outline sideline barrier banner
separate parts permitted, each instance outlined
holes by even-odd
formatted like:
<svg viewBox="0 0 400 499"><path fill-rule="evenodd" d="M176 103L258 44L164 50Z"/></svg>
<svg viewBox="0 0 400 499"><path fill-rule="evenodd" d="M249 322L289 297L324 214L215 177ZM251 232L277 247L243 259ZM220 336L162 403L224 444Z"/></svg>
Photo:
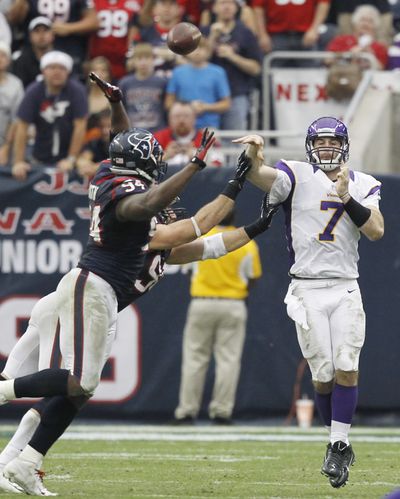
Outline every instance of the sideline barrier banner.
<svg viewBox="0 0 400 499"><path fill-rule="evenodd" d="M4 172L0 172L0 367L25 327L35 300L55 289L61 276L75 264L87 240L88 220L87 185L77 177L50 171L32 173L26 183L17 182ZM107 418L154 419L171 418L178 399L180 373L182 334L189 298L189 278L176 266L169 266L164 279L144 297L120 315L117 336L110 359L104 370L101 384L82 416ZM287 413L291 405L297 368L301 360L294 326L287 317L283 302L289 281L287 275L288 263L282 213L278 213L270 230L258 238L264 274L255 287L249 299L249 319L234 417L261 417ZM360 284L367 314L367 339L361 355L359 410L393 411L400 408L399 391L389 381L400 379L398 320L396 311L400 302L400 267L399 263L400 231L392 229L398 226L398 193L400 189L400 177L383 177L383 197L382 208L386 221L386 234L382 241L374 243L361 240ZM233 171L221 168L205 170L198 174L181 197L183 204L191 215L220 192ZM237 226L252 221L258 216L262 192L247 184L237 203ZM25 402L18 401L0 408L3 418L23 413L28 406ZM313 397L308 368L299 386L300 393ZM207 379L202 415L206 413L211 389L212 371Z"/></svg>
<svg viewBox="0 0 400 499"><path fill-rule="evenodd" d="M274 106L275 130L306 130L310 123L320 116L336 116L342 120L349 104L349 100L339 102L329 98L326 93L327 68L318 69L302 68L303 69L271 68L271 73L273 104ZM304 147L304 136L293 138L280 138L278 142L280 147Z"/></svg>

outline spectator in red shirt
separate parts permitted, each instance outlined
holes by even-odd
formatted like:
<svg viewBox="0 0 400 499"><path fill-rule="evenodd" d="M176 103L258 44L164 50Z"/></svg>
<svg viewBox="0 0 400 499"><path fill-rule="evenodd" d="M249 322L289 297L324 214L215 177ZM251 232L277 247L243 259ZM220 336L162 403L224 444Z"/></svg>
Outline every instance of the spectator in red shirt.
<svg viewBox="0 0 400 499"><path fill-rule="evenodd" d="M116 0L112 2L108 0L94 0L94 4L100 24L99 29L91 35L89 46L89 59L100 56L106 57L110 62L111 66L112 78L116 80L121 78L127 73L125 65L129 43L128 39L129 23L133 18L134 14L140 11L143 0Z"/></svg>
<svg viewBox="0 0 400 499"><path fill-rule="evenodd" d="M171 107L168 116L168 122L169 126L153 134L164 149L163 159L170 165L182 165L186 164L195 150L201 145L202 130L195 127L196 118L196 114L193 108L189 102L183 102L175 101ZM218 144L215 144L213 149L208 154L207 164L214 166L221 166L223 163L223 156L218 150Z"/></svg>
<svg viewBox="0 0 400 499"><path fill-rule="evenodd" d="M312 49L317 43L319 36L319 28L324 22L328 14L330 5L330 0L305 0L295 3L290 1L284 2L278 2L275 0L252 0L251 4L254 10L255 18L259 39L259 43L264 52L268 53L274 50L297 50Z"/></svg>
<svg viewBox="0 0 400 499"><path fill-rule="evenodd" d="M353 34L339 35L332 39L328 45L327 50L335 52L350 52L356 55L363 53L367 53L372 54L375 58L375 69L383 69L387 66L388 58L387 47L383 44L376 41L377 33L380 26L380 13L373 5L360 5L353 13L352 18ZM363 67L369 66L368 61L359 60Z"/></svg>

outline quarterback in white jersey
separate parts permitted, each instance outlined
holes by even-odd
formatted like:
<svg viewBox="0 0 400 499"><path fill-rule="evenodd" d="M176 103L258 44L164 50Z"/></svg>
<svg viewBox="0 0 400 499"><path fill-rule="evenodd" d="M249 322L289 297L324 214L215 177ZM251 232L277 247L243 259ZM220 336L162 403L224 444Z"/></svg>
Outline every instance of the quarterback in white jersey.
<svg viewBox="0 0 400 499"><path fill-rule="evenodd" d="M348 479L349 468L356 459L348 436L357 403L359 355L365 339L365 315L358 283L358 242L362 234L372 241L380 239L384 232L384 220L379 208L381 183L370 175L350 170L346 165L349 155L349 141L347 127L339 120L332 117L322 117L313 122L308 129L305 143L307 162L281 160L273 168L263 164L263 139L257 135L248 135L233 142L247 144L246 153L252 161L252 167L247 177L253 184L270 193L270 202L282 204L286 218L286 233L290 258L290 275L292 279L285 300L288 316L294 320L300 348L310 368L315 392L315 401L321 417L330 433L330 439L321 470L335 489L344 486Z"/></svg>

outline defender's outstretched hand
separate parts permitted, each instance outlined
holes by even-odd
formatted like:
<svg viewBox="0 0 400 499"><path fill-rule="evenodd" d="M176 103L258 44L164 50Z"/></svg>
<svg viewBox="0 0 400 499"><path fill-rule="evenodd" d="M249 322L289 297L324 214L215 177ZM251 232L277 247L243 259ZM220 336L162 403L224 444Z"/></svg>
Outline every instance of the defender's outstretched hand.
<svg viewBox="0 0 400 499"><path fill-rule="evenodd" d="M92 81L98 85L98 86L103 92L105 96L109 101L113 103L120 102L122 99L122 92L119 87L112 85L99 77L96 73L92 72L89 75L89 77Z"/></svg>
<svg viewBox="0 0 400 499"><path fill-rule="evenodd" d="M203 132L201 141L201 145L199 147L196 151L195 156L191 160L192 163L196 163L202 170L206 165L205 158L209 149L211 148L214 143L216 139L213 132L209 132L207 127Z"/></svg>
<svg viewBox="0 0 400 499"><path fill-rule="evenodd" d="M279 205L274 205L270 203L269 197L269 193L266 193L263 198L261 205L261 209L260 218L261 223L264 228L264 231L268 229L272 223L272 219L279 208Z"/></svg>
<svg viewBox="0 0 400 499"><path fill-rule="evenodd" d="M254 239L253 238L269 229L273 217L278 210L280 205L274 205L270 203L269 199L269 195L270 194L266 193L263 198L261 206L261 210L260 217L256 221L249 225L244 227L244 229L250 239Z"/></svg>
<svg viewBox="0 0 400 499"><path fill-rule="evenodd" d="M240 187L241 190L246 180L246 176L252 165L251 157L250 159L243 150L238 159L234 179L239 182L238 183Z"/></svg>
<svg viewBox="0 0 400 499"><path fill-rule="evenodd" d="M250 158L245 154L245 150L239 156L235 172L234 178L228 181L228 183L222 192L222 194L231 199L235 200L237 196L241 191L243 187L246 180L246 176L248 172L252 166L252 162Z"/></svg>

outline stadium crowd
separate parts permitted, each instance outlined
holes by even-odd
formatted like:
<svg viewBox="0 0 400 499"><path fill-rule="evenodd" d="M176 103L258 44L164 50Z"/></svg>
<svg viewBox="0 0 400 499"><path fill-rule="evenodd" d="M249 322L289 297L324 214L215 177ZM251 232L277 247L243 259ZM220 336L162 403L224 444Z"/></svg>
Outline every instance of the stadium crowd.
<svg viewBox="0 0 400 499"><path fill-rule="evenodd" d="M355 55L350 64L357 65L357 54L367 52L372 55L378 70L397 67L396 33L399 29L400 2L393 0L356 0L345 2L334 0L305 0L301 2L276 2L272 0L190 0L136 0L131 2L99 0L68 0L60 6L54 1L43 3L32 0L11 0L0 3L0 166L10 167L15 178L22 181L32 167L50 166L66 171L76 168L80 175L90 177L99 161L106 156L107 101L87 77L91 70L122 87L126 107L132 124L166 136L171 125L168 113L175 101L190 103L196 124L182 137L170 132L169 150L190 147L189 156L195 149L199 131L205 126L223 130L243 130L248 128L252 89L262 89L261 70L264 55L277 50L315 50L350 51ZM199 26L203 34L203 40L198 49L186 57L177 55L166 46L167 32L180 21L189 21Z"/></svg>

